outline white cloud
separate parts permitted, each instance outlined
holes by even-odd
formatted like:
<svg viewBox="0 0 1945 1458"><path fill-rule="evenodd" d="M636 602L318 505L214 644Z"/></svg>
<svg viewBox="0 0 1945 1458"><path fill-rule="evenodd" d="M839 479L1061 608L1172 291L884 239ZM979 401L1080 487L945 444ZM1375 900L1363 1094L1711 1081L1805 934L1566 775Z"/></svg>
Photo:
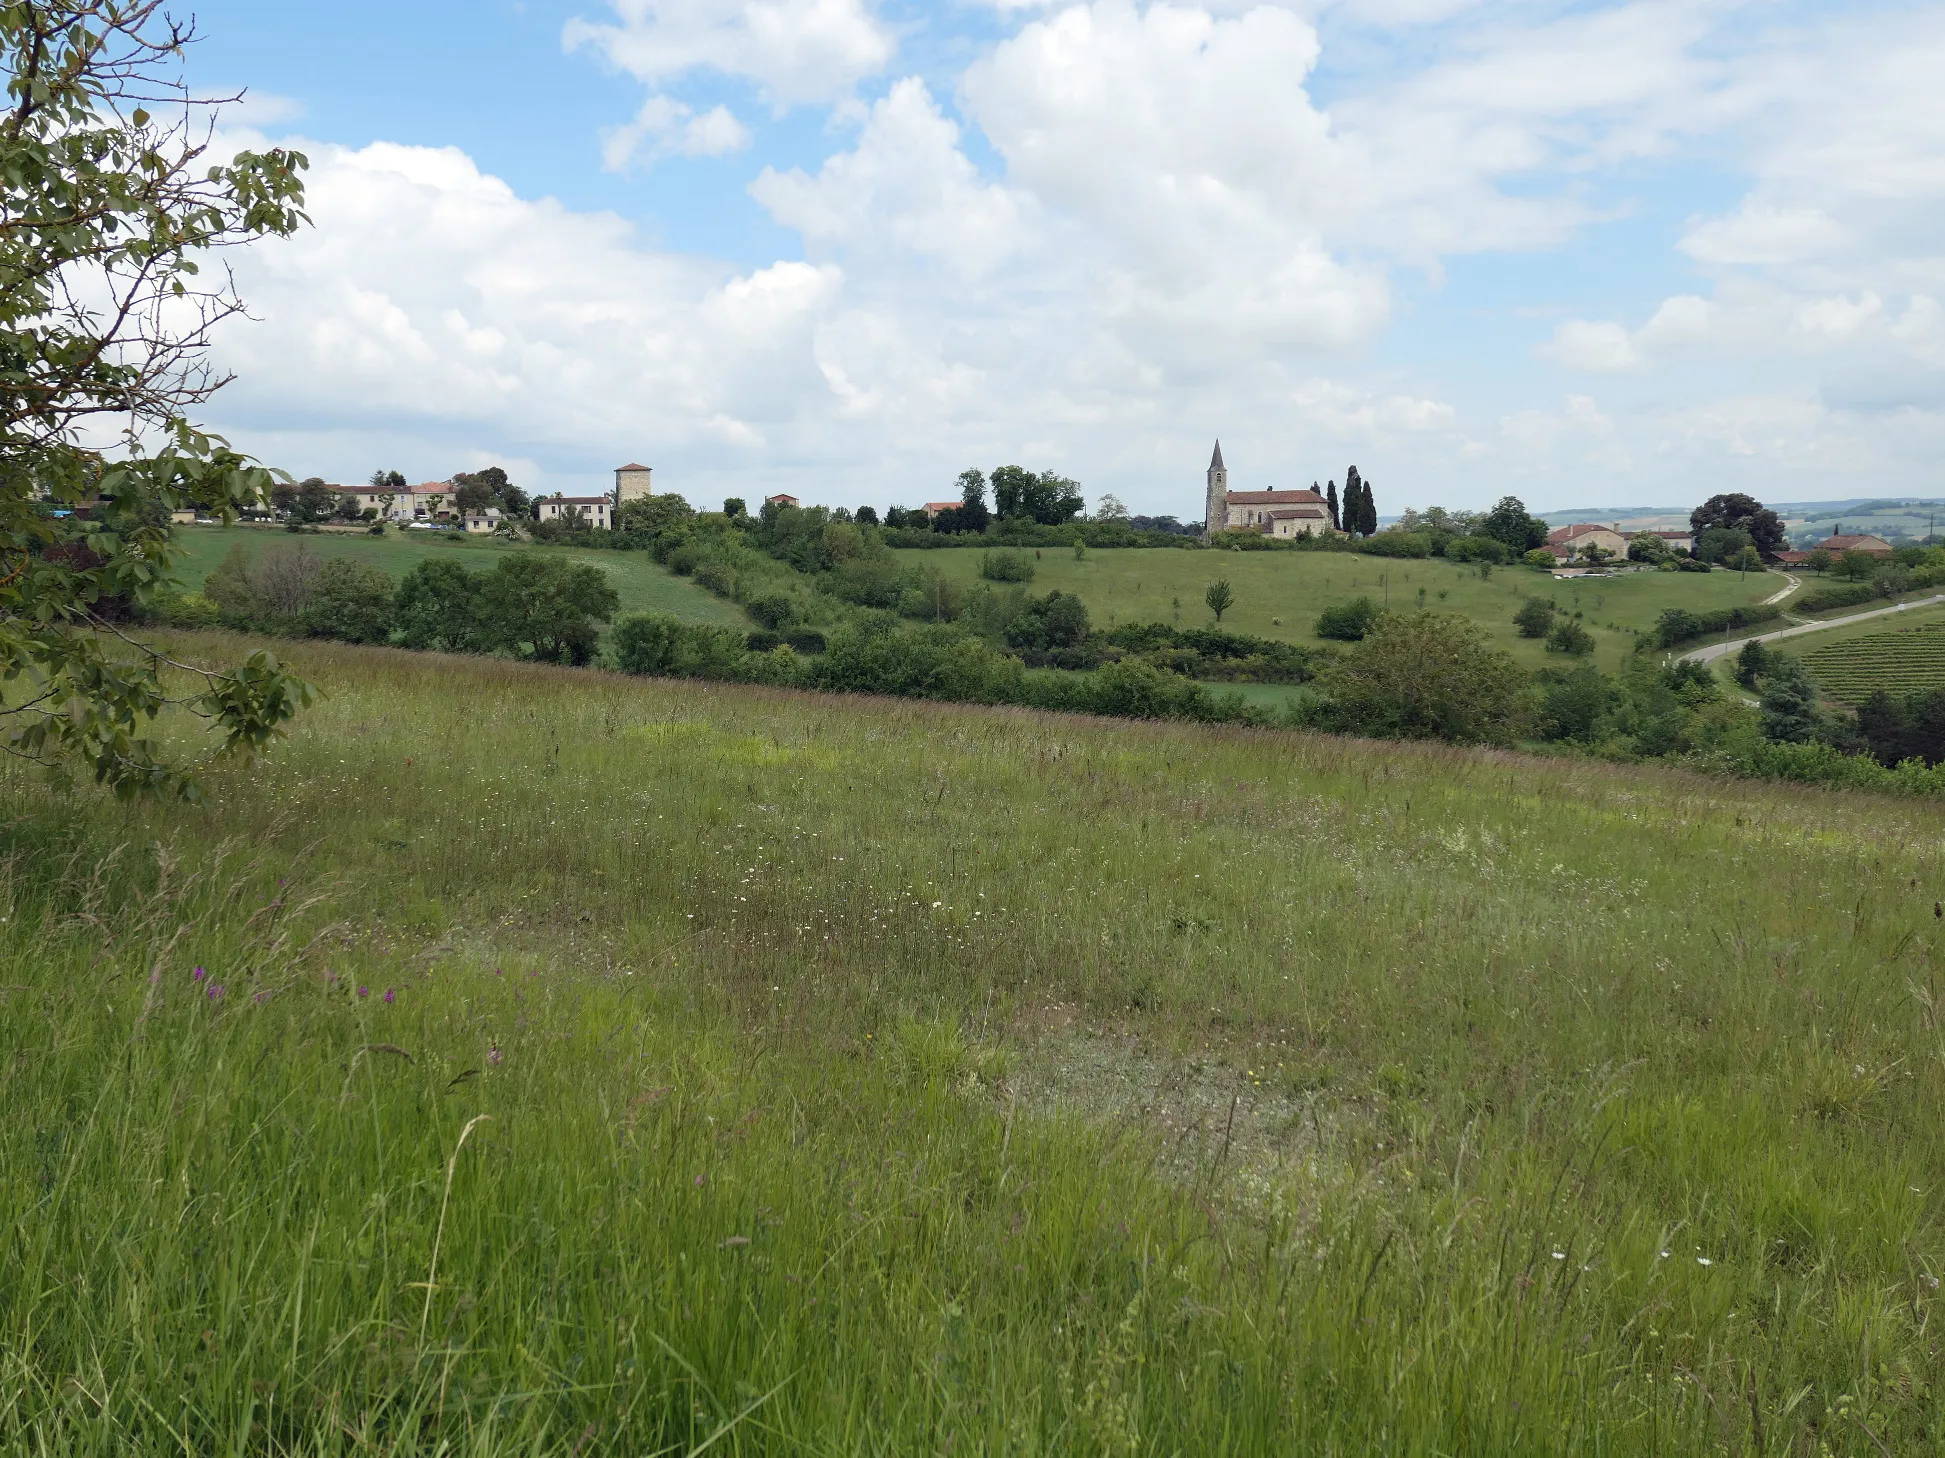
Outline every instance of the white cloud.
<svg viewBox="0 0 1945 1458"><path fill-rule="evenodd" d="M845 96L861 80L882 70L896 50L893 36L859 0L610 0L613 21L569 20L562 36L567 49L591 48L617 68L657 88L690 72L710 71L753 82L775 106L828 102Z"/></svg>
<svg viewBox="0 0 1945 1458"><path fill-rule="evenodd" d="M814 249L840 249L881 256L915 255L940 259L965 275L982 274L1018 251L1024 242L1021 200L1009 190L983 182L959 147L959 128L942 114L922 81L907 77L871 109L855 149L829 158L815 179L796 169L783 174L766 167L750 190L778 222L799 232Z"/></svg>
<svg viewBox="0 0 1945 1458"><path fill-rule="evenodd" d="M747 128L724 106L718 105L699 115L683 103L660 94L649 97L631 123L602 132L604 166L611 171L627 171L636 160L666 155L696 157L725 155L747 149L752 138Z"/></svg>

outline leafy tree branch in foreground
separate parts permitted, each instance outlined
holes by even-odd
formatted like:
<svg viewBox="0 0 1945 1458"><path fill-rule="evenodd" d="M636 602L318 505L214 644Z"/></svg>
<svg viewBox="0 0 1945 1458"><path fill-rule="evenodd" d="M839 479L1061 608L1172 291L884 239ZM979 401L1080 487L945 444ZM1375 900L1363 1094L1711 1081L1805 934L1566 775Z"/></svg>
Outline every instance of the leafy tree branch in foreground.
<svg viewBox="0 0 1945 1458"><path fill-rule="evenodd" d="M188 507L226 519L267 496L271 474L187 418L226 382L207 358L212 329L244 308L227 270L209 267L220 250L301 226L305 157L292 151L240 152L225 163L210 158L217 102L193 97L179 70L191 27L164 14L159 0L19 0L0 5L0 56L10 81L0 125L0 676L8 685L0 704L0 747L62 773L77 760L120 795L163 789L194 796L194 784L143 731L167 706L181 705L211 721L228 752L261 749L311 693L265 652L226 672L173 661L122 636L115 625L165 582L172 558L171 513Z"/></svg>

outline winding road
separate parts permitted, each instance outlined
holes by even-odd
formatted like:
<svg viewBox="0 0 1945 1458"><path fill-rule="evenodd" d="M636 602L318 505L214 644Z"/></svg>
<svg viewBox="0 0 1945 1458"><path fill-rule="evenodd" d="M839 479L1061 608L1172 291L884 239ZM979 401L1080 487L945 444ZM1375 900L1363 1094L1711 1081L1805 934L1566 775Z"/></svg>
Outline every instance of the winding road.
<svg viewBox="0 0 1945 1458"><path fill-rule="evenodd" d="M1708 663L1737 652L1749 641L1769 642L1817 632L1879 617L1892 616L1914 609L1945 603L1945 592L1928 598L1751 636L1705 647L1680 655L1681 660ZM1774 603L1787 592L1767 600Z"/></svg>

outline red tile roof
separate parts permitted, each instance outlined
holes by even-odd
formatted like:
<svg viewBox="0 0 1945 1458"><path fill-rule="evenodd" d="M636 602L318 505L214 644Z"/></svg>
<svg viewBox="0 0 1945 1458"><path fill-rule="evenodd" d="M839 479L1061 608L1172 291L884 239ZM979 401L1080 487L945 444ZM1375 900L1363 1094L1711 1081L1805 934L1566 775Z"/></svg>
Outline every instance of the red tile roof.
<svg viewBox="0 0 1945 1458"><path fill-rule="evenodd" d="M1598 532L1616 535L1624 535L1614 527L1598 523L1577 523L1554 529L1549 534L1547 540L1549 544L1553 544L1569 542L1582 536Z"/></svg>
<svg viewBox="0 0 1945 1458"><path fill-rule="evenodd" d="M621 472L627 472L646 471L652 469L637 463L630 463L615 469Z"/></svg>
<svg viewBox="0 0 1945 1458"><path fill-rule="evenodd" d="M1892 551L1891 545L1882 538L1869 534L1847 534L1839 536L1834 535L1819 545L1825 550L1836 552L1856 550L1881 553Z"/></svg>
<svg viewBox="0 0 1945 1458"><path fill-rule="evenodd" d="M1227 494L1227 502L1231 505L1254 506L1289 505L1326 505L1325 498L1314 491L1305 489L1289 491L1232 492Z"/></svg>

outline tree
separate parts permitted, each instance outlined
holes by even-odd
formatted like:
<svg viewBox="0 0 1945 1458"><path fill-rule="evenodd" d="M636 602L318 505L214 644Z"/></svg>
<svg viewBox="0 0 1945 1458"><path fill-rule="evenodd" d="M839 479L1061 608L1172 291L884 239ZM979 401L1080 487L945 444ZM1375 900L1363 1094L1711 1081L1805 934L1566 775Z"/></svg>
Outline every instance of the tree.
<svg viewBox="0 0 1945 1458"><path fill-rule="evenodd" d="M1476 530L1481 534L1499 540L1519 555L1545 546L1547 523L1530 515L1519 497L1508 496L1500 499L1478 524Z"/></svg>
<svg viewBox="0 0 1945 1458"><path fill-rule="evenodd" d="M1772 653L1760 701L1764 734L1769 739L1782 742L1805 743L1824 737L1828 722L1817 702L1815 689L1799 660L1780 653Z"/></svg>
<svg viewBox="0 0 1945 1458"><path fill-rule="evenodd" d="M1555 609L1549 600L1535 596L1527 598L1513 620L1520 638L1537 639L1545 637L1552 625Z"/></svg>
<svg viewBox="0 0 1945 1458"><path fill-rule="evenodd" d="M1027 489L1034 480L1032 473L1017 465L1004 465L994 469L991 474L995 513L1002 521L1024 515ZM961 473L962 484L968 475L978 475L977 470Z"/></svg>
<svg viewBox="0 0 1945 1458"><path fill-rule="evenodd" d="M599 635L599 624L608 621L619 608L618 594L599 568L551 555L521 554L503 556L481 585L479 602L492 646L514 652L526 651L535 660L584 664L591 660Z"/></svg>
<svg viewBox="0 0 1945 1458"><path fill-rule="evenodd" d="M1378 517L1373 490L1367 479L1360 482L1360 529L1362 534L1368 537L1376 534L1378 527Z"/></svg>
<svg viewBox="0 0 1945 1458"><path fill-rule="evenodd" d="M879 522L879 517L875 508L868 505L858 507L853 518L860 525L878 526Z"/></svg>
<svg viewBox="0 0 1945 1458"><path fill-rule="evenodd" d="M379 469L374 471L369 479L369 483L375 490L396 492L404 490L408 483L402 473L395 470Z"/></svg>
<svg viewBox="0 0 1945 1458"><path fill-rule="evenodd" d="M1737 682L1745 688L1755 692L1762 680L1770 671L1774 655L1759 638L1752 637L1745 642L1737 657L1734 673Z"/></svg>
<svg viewBox="0 0 1945 1458"><path fill-rule="evenodd" d="M491 645L482 605L482 574L472 572L457 561L443 558L419 561L401 580L395 598L396 624L403 647L461 653L486 652Z"/></svg>
<svg viewBox="0 0 1945 1458"><path fill-rule="evenodd" d="M327 520L336 513L338 499L337 494L322 478L313 476L299 484L295 502L291 509L292 520L301 524L313 524Z"/></svg>
<svg viewBox="0 0 1945 1458"><path fill-rule="evenodd" d="M724 499L722 511L732 522L747 518L747 507L744 499L736 496Z"/></svg>
<svg viewBox="0 0 1945 1458"><path fill-rule="evenodd" d="M1809 551L1805 560L1805 564L1818 574L1822 574L1831 566L1833 558L1831 553L1825 548L1819 547Z"/></svg>
<svg viewBox="0 0 1945 1458"><path fill-rule="evenodd" d="M1104 521L1127 521L1130 515L1124 504L1113 493L1102 495L1097 510L1097 519Z"/></svg>
<svg viewBox="0 0 1945 1458"><path fill-rule="evenodd" d="M673 492L636 498L623 502L615 509L614 518L616 531L655 537L681 528L694 519L696 512L681 495Z"/></svg>
<svg viewBox="0 0 1945 1458"><path fill-rule="evenodd" d="M1461 743L1508 743L1517 737L1526 717L1528 676L1510 656L1489 646L1479 627L1457 615L1413 613L1380 615L1360 646L1324 677L1329 697L1320 717L1340 730L1385 737L1436 738Z"/></svg>
<svg viewBox="0 0 1945 1458"><path fill-rule="evenodd" d="M307 635L353 643L385 643L392 628L394 616L394 586L389 576L375 566L348 558L334 558L321 564L310 587L308 599L298 616L298 628Z"/></svg>
<svg viewBox="0 0 1945 1458"><path fill-rule="evenodd" d="M212 251L295 230L304 222L301 154L240 152L225 163L209 156L210 105L191 98L178 72L191 27L163 15L160 0L11 0L0 7L0 52L9 84L0 137L0 671L15 687L0 715L5 750L61 773L77 760L120 796L161 789L194 797L194 784L141 729L171 703L186 706L224 734L224 751L263 748L310 694L266 652L227 672L177 663L187 694L171 697L161 654L118 637L110 611L153 601L178 553L167 524L173 510L190 507L226 519L266 499L271 474L187 419L227 380L207 362L211 329L243 308L224 271L198 272Z"/></svg>
<svg viewBox="0 0 1945 1458"><path fill-rule="evenodd" d="M1206 588L1204 597L1205 603L1215 616L1218 626L1225 612L1233 605L1235 599L1231 584L1225 579L1220 579L1210 583Z"/></svg>
<svg viewBox="0 0 1945 1458"><path fill-rule="evenodd" d="M1846 578L1853 581L1860 581L1874 574L1878 564L1874 554L1857 549L1850 549L1843 553L1841 559L1841 570Z"/></svg>
<svg viewBox="0 0 1945 1458"><path fill-rule="evenodd" d="M1786 529L1777 514L1752 497L1738 492L1714 495L1691 512L1690 527L1698 537L1709 528L1723 528L1744 533L1764 559L1771 559L1787 547Z"/></svg>
<svg viewBox="0 0 1945 1458"><path fill-rule="evenodd" d="M934 524L936 530L953 533L979 534L985 531L991 519L985 499L986 479L975 469L960 473L958 484L961 490L960 506L940 512Z"/></svg>
<svg viewBox="0 0 1945 1458"><path fill-rule="evenodd" d="M1739 571L1745 579L1749 570L1761 570L1763 565L1762 556L1752 544L1742 548L1731 558L1727 565Z"/></svg>
<svg viewBox="0 0 1945 1458"><path fill-rule="evenodd" d="M1628 540L1627 560L1652 564L1657 564L1671 558L1673 554L1666 541L1652 532L1644 531L1636 534Z"/></svg>
<svg viewBox="0 0 1945 1458"><path fill-rule="evenodd" d="M1333 530L1342 531L1343 527L1340 512L1340 502L1336 484L1333 480L1328 483L1326 495L1326 503Z"/></svg>

